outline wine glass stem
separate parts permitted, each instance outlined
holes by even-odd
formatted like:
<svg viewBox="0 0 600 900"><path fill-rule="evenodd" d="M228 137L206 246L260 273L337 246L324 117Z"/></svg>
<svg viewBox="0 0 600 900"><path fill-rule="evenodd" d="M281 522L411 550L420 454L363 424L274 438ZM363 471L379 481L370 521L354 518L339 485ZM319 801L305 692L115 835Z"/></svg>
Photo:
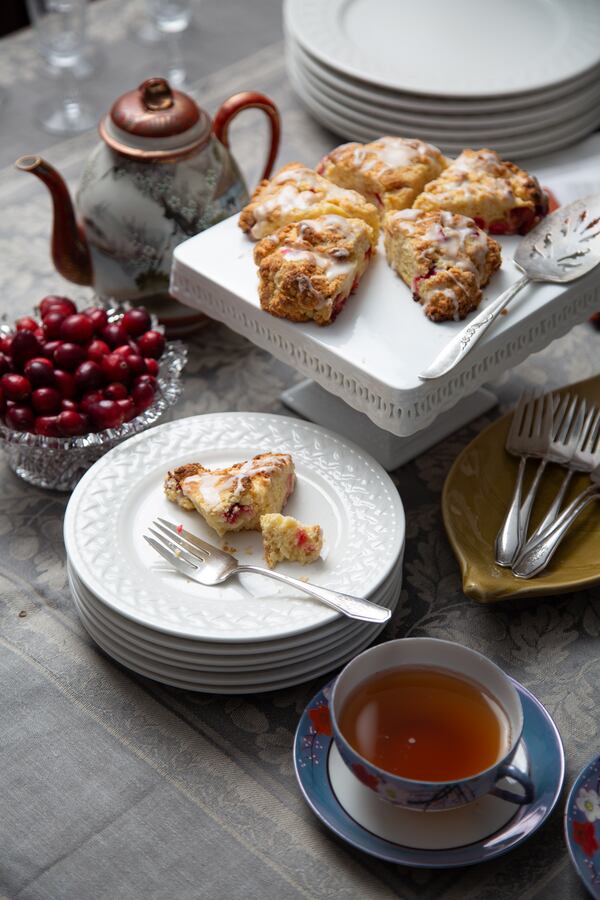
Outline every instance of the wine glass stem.
<svg viewBox="0 0 600 900"><path fill-rule="evenodd" d="M181 32L168 32L166 35L169 59L169 70L168 75L170 83L178 88L185 85L186 77L181 46Z"/></svg>
<svg viewBox="0 0 600 900"><path fill-rule="evenodd" d="M62 67L63 103L64 116L68 120L75 121L79 118L81 110L81 99L78 81L72 66Z"/></svg>

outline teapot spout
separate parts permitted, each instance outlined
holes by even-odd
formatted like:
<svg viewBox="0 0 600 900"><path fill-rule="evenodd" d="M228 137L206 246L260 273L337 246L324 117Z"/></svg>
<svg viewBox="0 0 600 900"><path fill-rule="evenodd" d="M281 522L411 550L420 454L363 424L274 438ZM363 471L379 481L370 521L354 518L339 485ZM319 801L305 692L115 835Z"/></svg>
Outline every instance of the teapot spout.
<svg viewBox="0 0 600 900"><path fill-rule="evenodd" d="M52 258L56 269L65 278L79 285L92 285L93 279L92 261L88 244L76 221L74 207L67 187L63 178L52 166L39 156L22 156L15 163L16 169L33 173L46 185L52 197L54 218L51 244Z"/></svg>

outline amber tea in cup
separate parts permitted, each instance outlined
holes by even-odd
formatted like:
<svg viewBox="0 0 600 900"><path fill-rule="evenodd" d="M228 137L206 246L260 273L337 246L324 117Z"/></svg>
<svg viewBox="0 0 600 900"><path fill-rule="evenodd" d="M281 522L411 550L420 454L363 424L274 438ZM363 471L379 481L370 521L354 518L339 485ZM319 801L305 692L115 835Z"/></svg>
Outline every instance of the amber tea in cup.
<svg viewBox="0 0 600 900"><path fill-rule="evenodd" d="M457 673L441 668L408 665L386 670L372 676L357 686L347 698L340 711L339 726L341 733L358 754L378 768L403 778L427 782L445 782L467 778L487 770L506 754L511 742L511 731L508 716L494 697L481 685Z"/></svg>

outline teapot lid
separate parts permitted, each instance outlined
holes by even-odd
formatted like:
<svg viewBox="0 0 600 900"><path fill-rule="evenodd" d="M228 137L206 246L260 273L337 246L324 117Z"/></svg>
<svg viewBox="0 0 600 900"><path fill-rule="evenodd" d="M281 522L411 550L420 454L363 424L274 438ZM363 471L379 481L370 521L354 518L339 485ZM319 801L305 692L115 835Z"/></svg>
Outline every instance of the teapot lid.
<svg viewBox="0 0 600 900"><path fill-rule="evenodd" d="M169 161L189 155L208 142L211 134L212 124L210 117L185 93L172 89L165 78L153 77L143 82L137 89L127 92L115 101L108 115L100 122L99 129L101 137L111 148L124 155L144 161L159 160Z"/></svg>

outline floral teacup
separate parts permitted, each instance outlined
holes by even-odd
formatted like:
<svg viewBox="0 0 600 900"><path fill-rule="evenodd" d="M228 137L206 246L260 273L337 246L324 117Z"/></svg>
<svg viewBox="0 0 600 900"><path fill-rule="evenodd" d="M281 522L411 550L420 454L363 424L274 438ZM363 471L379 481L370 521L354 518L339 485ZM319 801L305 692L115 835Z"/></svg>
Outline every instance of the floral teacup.
<svg viewBox="0 0 600 900"><path fill-rule="evenodd" d="M534 795L534 787L528 775L511 764L521 738L523 727L523 712L518 693L508 676L490 660L473 650L452 642L429 638L403 638L374 647L359 655L346 666L335 683L330 706L334 738L341 757L357 778L388 802L412 809L443 810L464 805L489 792L515 804L531 803ZM506 715L509 725L508 740L500 758L490 767L469 777L449 782L419 781L403 777L384 770L368 761L353 748L340 731L339 718L345 703L354 690L372 676L402 666L429 667L453 672L478 684L494 698ZM524 791L516 792L497 786L497 782L507 776L520 784Z"/></svg>

